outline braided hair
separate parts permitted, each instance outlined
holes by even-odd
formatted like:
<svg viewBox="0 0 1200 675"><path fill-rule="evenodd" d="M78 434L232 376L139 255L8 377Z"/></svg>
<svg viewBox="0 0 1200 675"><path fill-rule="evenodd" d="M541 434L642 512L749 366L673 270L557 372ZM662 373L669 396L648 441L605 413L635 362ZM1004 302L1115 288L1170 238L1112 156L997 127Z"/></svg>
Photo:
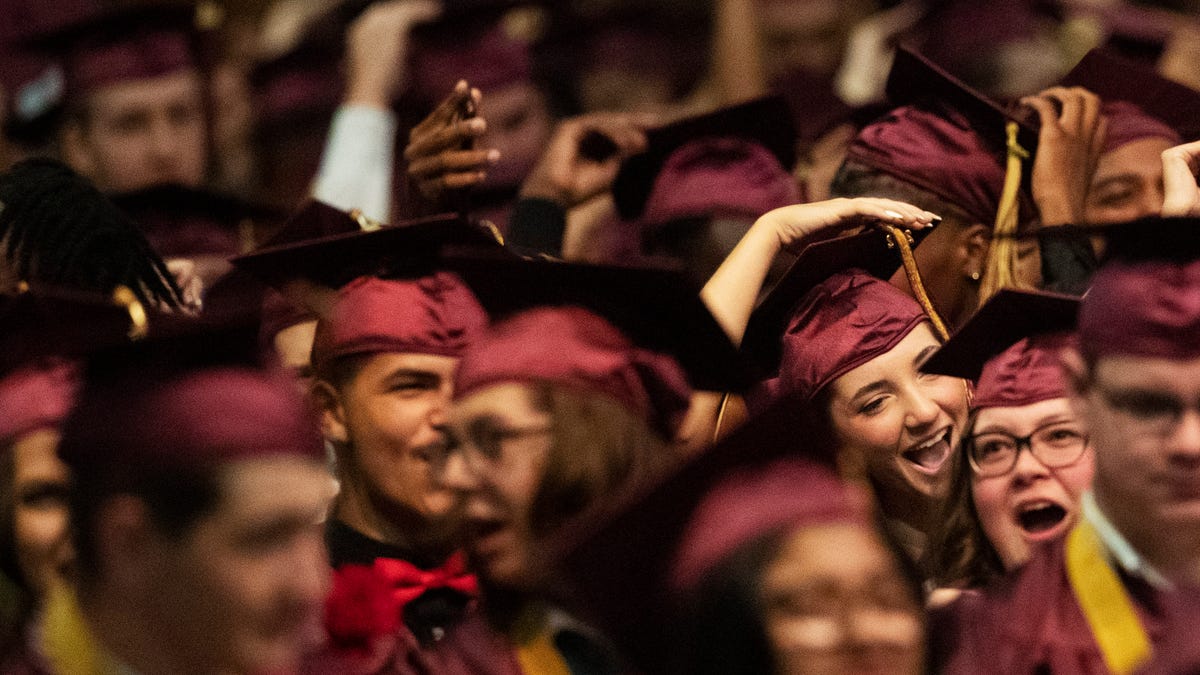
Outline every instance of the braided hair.
<svg viewBox="0 0 1200 675"><path fill-rule="evenodd" d="M147 306L179 308L182 294L165 264L130 218L122 212L90 182L56 160L37 158L18 162L0 177L0 265L8 266L18 279L110 294L119 286L126 286Z"/></svg>

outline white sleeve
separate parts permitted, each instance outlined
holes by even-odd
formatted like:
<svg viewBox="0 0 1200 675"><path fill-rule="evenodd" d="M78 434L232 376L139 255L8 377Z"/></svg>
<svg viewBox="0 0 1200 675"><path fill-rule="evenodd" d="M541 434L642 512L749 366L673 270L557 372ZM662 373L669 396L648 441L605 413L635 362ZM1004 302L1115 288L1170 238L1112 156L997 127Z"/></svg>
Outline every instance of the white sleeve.
<svg viewBox="0 0 1200 675"><path fill-rule="evenodd" d="M313 198L343 210L360 209L368 218L381 222L389 222L391 212L395 146L398 122L394 112L369 106L353 105L341 105L335 113L325 145L319 170L313 186Z"/></svg>

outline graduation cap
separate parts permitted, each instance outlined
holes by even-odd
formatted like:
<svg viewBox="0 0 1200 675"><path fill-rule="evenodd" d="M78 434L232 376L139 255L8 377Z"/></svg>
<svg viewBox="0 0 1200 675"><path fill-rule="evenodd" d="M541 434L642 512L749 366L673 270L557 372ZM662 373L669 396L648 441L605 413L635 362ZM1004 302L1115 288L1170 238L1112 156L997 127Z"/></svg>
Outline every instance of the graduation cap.
<svg viewBox="0 0 1200 675"><path fill-rule="evenodd" d="M747 325L741 348L764 373L778 373L785 351L783 340L799 303L834 276L856 269L864 279L873 278L879 281L882 294L872 293L886 304L904 309L892 317L906 324L907 317L916 318L920 308L916 301L894 288L889 292L882 287L902 266L903 258L898 244L891 235L873 229L868 231L809 244L753 312ZM928 228L911 232L911 246L917 246L929 232ZM855 324L847 322L840 326L849 329ZM855 345L862 346L857 339Z"/></svg>
<svg viewBox="0 0 1200 675"><path fill-rule="evenodd" d="M283 290L292 282L299 280L332 289L340 288L356 278L366 276L422 276L439 268L441 255L452 249L500 249L501 245L492 233L455 215L439 215L366 231L354 231L268 246L232 259L235 266L255 276L272 287ZM297 230L349 230L354 220L350 215L327 206L315 203L306 207L291 223L290 227Z"/></svg>
<svg viewBox="0 0 1200 675"><path fill-rule="evenodd" d="M125 304L102 295L37 284L28 284L21 291L0 295L0 374L49 358L78 358L98 348L123 343L144 335L147 330L146 313L130 292L117 291Z"/></svg>
<svg viewBox="0 0 1200 675"><path fill-rule="evenodd" d="M687 373L692 388L714 391L741 390L752 382L749 369L700 298L698 289L677 271L558 262L549 260L463 254L448 257L444 264L467 284L494 322L532 308L574 306L584 308L604 319L640 348L672 356Z"/></svg>
<svg viewBox="0 0 1200 675"><path fill-rule="evenodd" d="M921 371L978 381L985 364L1022 339L1037 335L1071 331L1075 328L1080 299L1072 296L1046 292L1011 289L1003 289L985 304L936 352L921 367Z"/></svg>
<svg viewBox="0 0 1200 675"><path fill-rule="evenodd" d="M97 4L94 10L33 40L38 48L61 59L64 70L67 97L77 97L109 84L153 78L204 65L205 53L201 33L197 26L197 5L186 2L159 2L109 6Z"/></svg>
<svg viewBox="0 0 1200 675"><path fill-rule="evenodd" d="M1127 223L1087 228L1074 228L1076 232L1099 234L1107 241L1105 260L1093 278L1091 288L1083 300L1079 314L1079 347L1087 355L1094 358L1109 355L1119 355L1186 360L1200 357L1200 274L1200 218L1147 217Z"/></svg>
<svg viewBox="0 0 1200 675"><path fill-rule="evenodd" d="M1017 407L1066 396L1066 386L1061 369L1059 351L1070 344L1080 303L1079 298L1051 293L1003 289L992 298L936 352L921 367L921 371L976 381L973 408Z"/></svg>
<svg viewBox="0 0 1200 675"><path fill-rule="evenodd" d="M249 76L257 112L256 133L262 137L283 130L280 125L294 125L328 120L341 103L344 75L339 67L342 57L340 50L330 45L309 39L300 42L287 51L255 64Z"/></svg>
<svg viewBox="0 0 1200 675"><path fill-rule="evenodd" d="M785 173L789 173L796 161L795 144L796 137L787 103L781 97L773 96L730 107L708 114L679 121L647 132L647 150L624 161L613 184L613 193L620 216L627 221L642 217L660 174L674 153L687 144L705 139L730 138L742 139L765 148L776 159Z"/></svg>
<svg viewBox="0 0 1200 675"><path fill-rule="evenodd" d="M1102 49L1093 49L1062 79L1061 85L1067 87L1080 86L1098 95L1105 103L1124 102L1135 105L1144 113L1175 130L1173 134L1134 118L1125 123L1121 115L1114 116L1110 114L1107 147L1115 147L1139 137L1152 136L1168 137L1177 142L1200 138L1200 92L1182 84L1164 78L1152 68L1129 60Z"/></svg>
<svg viewBox="0 0 1200 675"><path fill-rule="evenodd" d="M165 257L208 255L232 255L242 251L244 241L251 239L255 224L281 220L283 216L278 210L207 190L176 185L160 185L133 192L110 196L112 201L140 227L157 252Z"/></svg>
<svg viewBox="0 0 1200 675"><path fill-rule="evenodd" d="M175 315L151 318L151 335L135 343L118 345L90 353L85 363L83 385L74 410L63 427L58 455L87 480L131 467L166 466L203 466L226 461L283 455L323 458L324 449L312 412L296 390L294 382L265 358L257 344L257 326L251 315L190 318Z"/></svg>
<svg viewBox="0 0 1200 675"><path fill-rule="evenodd" d="M696 455L650 486L615 495L560 530L549 544L547 557L561 577L564 606L601 629L641 672L674 672L680 664L670 662L679 655L670 647L686 617L680 616L681 596L693 591L704 574L741 546L788 527L831 522L870 522L868 512L838 477L832 444L804 431L812 422L803 416L804 403L785 398L717 444ZM631 574L630 562L635 560L636 573Z"/></svg>

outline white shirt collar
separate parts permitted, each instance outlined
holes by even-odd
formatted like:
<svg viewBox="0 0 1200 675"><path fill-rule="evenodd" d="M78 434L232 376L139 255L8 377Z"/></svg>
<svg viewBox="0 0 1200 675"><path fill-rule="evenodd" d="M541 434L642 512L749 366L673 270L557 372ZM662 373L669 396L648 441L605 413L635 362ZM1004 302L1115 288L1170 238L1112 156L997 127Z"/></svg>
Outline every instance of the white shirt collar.
<svg viewBox="0 0 1200 675"><path fill-rule="evenodd" d="M1081 498L1082 516L1091 524L1113 561L1129 574L1136 576L1158 589L1170 589L1174 586L1168 579L1144 559L1103 513L1092 492L1088 490Z"/></svg>

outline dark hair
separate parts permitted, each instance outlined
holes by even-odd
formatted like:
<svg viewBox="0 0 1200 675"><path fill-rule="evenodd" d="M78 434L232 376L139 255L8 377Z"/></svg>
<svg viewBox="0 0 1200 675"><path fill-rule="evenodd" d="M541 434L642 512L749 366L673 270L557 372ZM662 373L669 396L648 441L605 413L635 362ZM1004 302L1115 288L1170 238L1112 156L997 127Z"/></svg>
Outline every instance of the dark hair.
<svg viewBox="0 0 1200 675"><path fill-rule="evenodd" d="M972 413L963 432L963 438L951 459L951 485L926 554L926 566L939 586L966 587L970 588L981 587L1002 576L1005 571L1001 558L983 531L973 497L973 472L965 453L965 439L972 435L977 419L977 411Z"/></svg>
<svg viewBox="0 0 1200 675"><path fill-rule="evenodd" d="M219 467L201 466L144 465L124 466L110 465L73 468L73 480L69 500L73 544L75 548L77 573L82 586L94 582L103 574L103 562L99 558L96 536L97 518L106 502L117 495L132 495L144 503L154 526L166 537L178 540L188 533L200 518L216 509L221 499L221 471Z"/></svg>
<svg viewBox="0 0 1200 675"><path fill-rule="evenodd" d="M848 158L839 169L831 184L830 193L832 197L882 197L906 202L938 214L942 217L944 223L959 226L966 226L975 224L976 219L972 217L962 208L924 189L918 187L877 169Z"/></svg>
<svg viewBox="0 0 1200 675"><path fill-rule="evenodd" d="M676 461L677 457L665 439L653 430L647 422L614 399L550 384L534 386L531 402L535 408L550 414L552 421L550 454L531 508L531 525L535 536L543 536L573 517L579 515L611 493L632 488L658 476Z"/></svg>
<svg viewBox="0 0 1200 675"><path fill-rule="evenodd" d="M57 160L38 158L19 162L0 176L0 235L6 260L20 279L109 294L118 286L128 287L143 304L178 308L181 304L181 293L165 264L133 222L88 181Z"/></svg>

